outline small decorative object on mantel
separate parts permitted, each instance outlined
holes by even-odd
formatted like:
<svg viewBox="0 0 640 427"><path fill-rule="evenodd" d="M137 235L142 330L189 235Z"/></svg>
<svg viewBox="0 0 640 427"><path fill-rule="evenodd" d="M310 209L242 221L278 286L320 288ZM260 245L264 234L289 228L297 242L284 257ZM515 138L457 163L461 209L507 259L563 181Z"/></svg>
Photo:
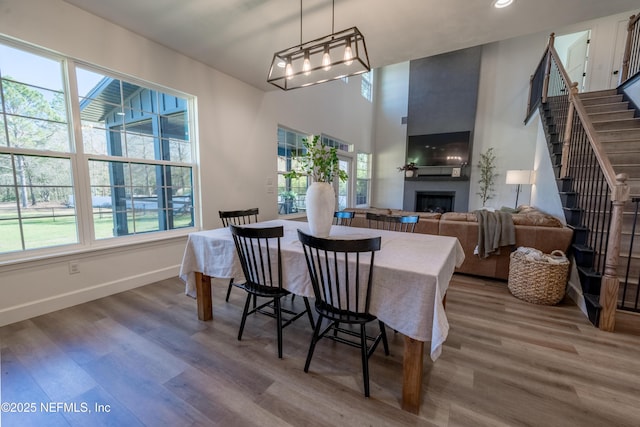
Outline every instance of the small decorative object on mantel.
<svg viewBox="0 0 640 427"><path fill-rule="evenodd" d="M416 164L417 163L411 162L404 165L405 166L398 167L399 172L400 171L404 171L405 173L405 177L411 178L412 177L417 176L417 172L418 168Z"/></svg>
<svg viewBox="0 0 640 427"><path fill-rule="evenodd" d="M312 184L308 187L306 195L306 211L311 235L318 237L328 237L331 227L335 210L335 195L332 183L335 178L346 181L348 177L347 173L340 169L336 148L323 145L318 135L313 135L302 140L305 150L301 155L295 157L300 165L299 170L292 170L285 174L285 178L295 179L304 176L312 177Z"/></svg>

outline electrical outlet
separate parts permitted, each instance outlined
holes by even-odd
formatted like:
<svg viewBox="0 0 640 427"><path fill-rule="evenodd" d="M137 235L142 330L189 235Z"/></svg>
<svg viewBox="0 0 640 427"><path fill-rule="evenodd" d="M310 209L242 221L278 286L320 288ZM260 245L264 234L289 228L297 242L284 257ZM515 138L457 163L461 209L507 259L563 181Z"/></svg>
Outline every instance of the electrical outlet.
<svg viewBox="0 0 640 427"><path fill-rule="evenodd" d="M76 274L80 272L79 266L79 262L77 261L70 261L68 265L69 270L69 274Z"/></svg>

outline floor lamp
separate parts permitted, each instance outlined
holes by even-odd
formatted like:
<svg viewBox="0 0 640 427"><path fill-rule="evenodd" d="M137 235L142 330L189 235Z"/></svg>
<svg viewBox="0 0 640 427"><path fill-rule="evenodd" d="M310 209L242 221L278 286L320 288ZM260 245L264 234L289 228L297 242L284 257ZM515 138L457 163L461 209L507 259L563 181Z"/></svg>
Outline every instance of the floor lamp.
<svg viewBox="0 0 640 427"><path fill-rule="evenodd" d="M521 185L526 184L533 184L535 181L535 171L531 170L508 170L506 173L506 184L517 184L516 200L515 205L516 210L518 206L518 200L519 194L521 190Z"/></svg>

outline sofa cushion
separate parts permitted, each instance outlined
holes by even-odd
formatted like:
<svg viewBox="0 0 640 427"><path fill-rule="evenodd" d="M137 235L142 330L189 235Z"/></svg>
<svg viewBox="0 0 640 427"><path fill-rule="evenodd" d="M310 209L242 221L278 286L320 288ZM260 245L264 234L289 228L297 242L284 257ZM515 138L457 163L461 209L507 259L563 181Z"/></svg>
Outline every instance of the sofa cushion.
<svg viewBox="0 0 640 427"><path fill-rule="evenodd" d="M562 222L557 218L532 207L525 206L519 208L518 213L511 214L514 225L524 225L548 227L563 227ZM476 214L472 212L467 213L459 212L448 212L442 215L441 220L456 221L477 222Z"/></svg>
<svg viewBox="0 0 640 427"><path fill-rule="evenodd" d="M445 214L409 212L397 209L362 208L351 208L346 210L357 212L351 226L368 227L368 222L365 218L367 211L382 214L403 215L420 214L420 220L416 226L415 232L421 233L456 237L460 241L466 256L464 263L455 271L459 272L507 280L509 271L510 259L509 255L510 251L505 248L499 255L493 255L487 258L480 258L474 254L474 250L478 243L478 227L476 213L449 212ZM515 227L516 246L534 247L548 254L557 248L566 252L571 242L573 230L565 226L556 218L534 208L526 206L521 206L517 214L512 215Z"/></svg>
<svg viewBox="0 0 640 427"><path fill-rule="evenodd" d="M455 221L473 222L477 222L477 218L474 213L460 212L446 212L441 217L442 220Z"/></svg>

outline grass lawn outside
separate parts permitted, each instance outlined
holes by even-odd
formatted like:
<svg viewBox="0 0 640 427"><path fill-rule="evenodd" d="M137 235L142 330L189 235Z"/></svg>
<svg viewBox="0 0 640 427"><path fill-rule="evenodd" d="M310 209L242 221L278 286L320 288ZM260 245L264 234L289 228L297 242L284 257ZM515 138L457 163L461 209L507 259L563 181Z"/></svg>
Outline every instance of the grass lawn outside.
<svg viewBox="0 0 640 427"><path fill-rule="evenodd" d="M44 207L28 208L21 210L25 249L32 249L78 243L77 221L74 209L61 205ZM0 207L0 253L12 252L22 250L22 243L20 226L14 206L14 210ZM127 211L128 227L130 234L135 234L147 232L159 231L158 214L153 211L137 212ZM96 239L113 238L113 211L102 208L94 208L94 227ZM174 216L174 228L190 227L192 219L190 213L181 213Z"/></svg>

